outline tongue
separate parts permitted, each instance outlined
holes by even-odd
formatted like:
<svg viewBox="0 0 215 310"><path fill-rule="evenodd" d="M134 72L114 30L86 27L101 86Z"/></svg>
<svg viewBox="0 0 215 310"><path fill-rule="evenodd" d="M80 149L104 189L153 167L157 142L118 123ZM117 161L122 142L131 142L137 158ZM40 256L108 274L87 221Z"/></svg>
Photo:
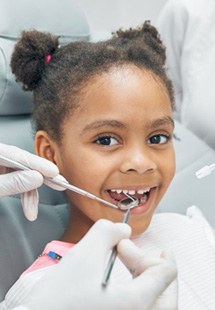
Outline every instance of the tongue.
<svg viewBox="0 0 215 310"><path fill-rule="evenodd" d="M111 198L117 201L119 201L125 198L126 197L128 197L126 195L122 193L118 194L119 193L109 191L109 194Z"/></svg>

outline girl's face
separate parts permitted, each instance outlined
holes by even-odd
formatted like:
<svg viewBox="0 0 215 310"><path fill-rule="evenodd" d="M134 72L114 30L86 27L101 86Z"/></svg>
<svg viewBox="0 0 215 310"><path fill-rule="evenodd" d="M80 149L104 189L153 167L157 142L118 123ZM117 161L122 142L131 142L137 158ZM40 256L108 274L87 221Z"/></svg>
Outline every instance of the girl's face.
<svg viewBox="0 0 215 310"><path fill-rule="evenodd" d="M137 235L145 231L157 206L168 187L173 177L175 168L174 151L172 141L173 129L172 110L170 100L165 87L152 73L132 66L127 66L113 69L93 79L87 86L81 100L80 107L69 117L65 121L63 128L63 137L61 143L55 147L53 160L58 166L62 175L72 184L115 204L124 197L126 193L139 199L139 205L131 211L129 223L132 228L133 235ZM103 218L119 223L122 219L124 212L107 206L101 203L68 191L67 195L72 206L70 226L64 236L64 241L77 242L98 219Z"/></svg>

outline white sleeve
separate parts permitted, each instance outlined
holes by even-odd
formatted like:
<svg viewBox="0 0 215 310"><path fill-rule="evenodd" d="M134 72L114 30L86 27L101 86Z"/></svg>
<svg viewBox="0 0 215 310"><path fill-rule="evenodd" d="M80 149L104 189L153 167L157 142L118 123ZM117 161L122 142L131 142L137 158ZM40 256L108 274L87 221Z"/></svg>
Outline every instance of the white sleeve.
<svg viewBox="0 0 215 310"><path fill-rule="evenodd" d="M183 75L181 71L181 58L183 51L184 42L186 33L186 28L189 21L189 16L186 10L183 6L183 2L175 0L169 0L164 7L158 17L157 23L157 27L160 34L163 42L166 47L167 61L167 71L169 76L172 80L174 85L175 92L176 110L176 117L180 122L180 117L181 105L183 94L183 80L182 82Z"/></svg>
<svg viewBox="0 0 215 310"><path fill-rule="evenodd" d="M31 310L31 309L24 306L19 306L17 307L16 307L10 310Z"/></svg>
<svg viewBox="0 0 215 310"><path fill-rule="evenodd" d="M14 308L10 308L10 310L31 310L31 309L25 306L20 305L20 306ZM0 309L4 310L2 309L7 310L8 309L9 310L9 308L5 308L5 305L4 308L2 308L3 306L2 307L0 303Z"/></svg>

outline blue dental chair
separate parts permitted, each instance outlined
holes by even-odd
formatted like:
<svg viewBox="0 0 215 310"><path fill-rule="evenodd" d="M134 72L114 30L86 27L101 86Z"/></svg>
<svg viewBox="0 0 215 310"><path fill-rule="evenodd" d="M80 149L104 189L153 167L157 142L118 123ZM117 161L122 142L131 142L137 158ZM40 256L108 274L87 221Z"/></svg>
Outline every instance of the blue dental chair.
<svg viewBox="0 0 215 310"><path fill-rule="evenodd" d="M48 31L61 36L61 44L74 40L90 40L89 28L86 18L73 0L64 0L60 1L54 0L38 1L22 0L16 1L20 4L15 9L13 0L1 0L0 5L0 111L0 142L17 146L33 153L33 134L31 128L31 120L32 99L31 94L24 92L14 79L9 66L11 53L14 45L22 30L33 29ZM22 273L35 259L41 252L46 243L61 236L67 224L68 216L68 211L64 193L54 191L43 185L39 191L40 197L39 216L35 222L29 222L24 218L19 195L0 200L0 301L4 299L5 294ZM176 124L174 144L176 149L177 169L176 176L165 197L158 208L158 212L174 212L185 213L186 208L192 204L199 206L215 227L215 212L212 206L213 200L214 175L202 180L197 180L194 175L195 171L204 165L215 161L215 153L207 145L178 123Z"/></svg>

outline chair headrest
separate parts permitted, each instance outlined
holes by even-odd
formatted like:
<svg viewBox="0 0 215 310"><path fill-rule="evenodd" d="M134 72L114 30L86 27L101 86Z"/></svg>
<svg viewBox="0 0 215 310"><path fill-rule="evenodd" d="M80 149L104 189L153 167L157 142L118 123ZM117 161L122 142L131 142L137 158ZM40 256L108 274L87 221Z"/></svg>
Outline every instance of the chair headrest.
<svg viewBox="0 0 215 310"><path fill-rule="evenodd" d="M28 0L19 0L17 3L12 0L1 0L0 3L0 115L11 115L30 114L32 110L32 94L28 92L24 92L21 86L16 83L10 68L10 62L11 56L14 46L22 31L35 29L42 31L50 32L60 37L60 44L64 44L72 41L81 40L89 40L89 26L86 18L83 12L74 0L45 0L30 1Z"/></svg>

